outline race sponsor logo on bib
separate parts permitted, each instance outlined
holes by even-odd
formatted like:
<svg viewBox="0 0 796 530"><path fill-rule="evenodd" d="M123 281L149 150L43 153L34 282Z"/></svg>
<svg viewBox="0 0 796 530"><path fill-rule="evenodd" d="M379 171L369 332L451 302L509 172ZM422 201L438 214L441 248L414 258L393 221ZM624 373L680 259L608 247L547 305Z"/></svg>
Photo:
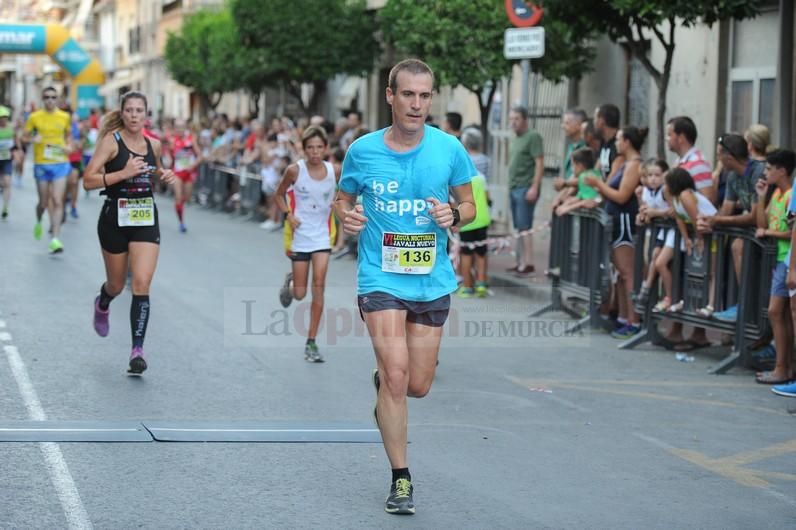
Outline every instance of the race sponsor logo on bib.
<svg viewBox="0 0 796 530"><path fill-rule="evenodd" d="M175 171L185 171L189 170L193 163L193 157L184 155L185 154L181 154L176 157L175 163Z"/></svg>
<svg viewBox="0 0 796 530"><path fill-rule="evenodd" d="M127 198L118 198L118 212L117 219L119 227L130 227L153 226L155 221L154 212L154 200L151 196L147 198L139 198L135 199Z"/></svg>
<svg viewBox="0 0 796 530"><path fill-rule="evenodd" d="M11 160L11 150L14 145L14 139L6 139L4 140L0 140L0 160Z"/></svg>
<svg viewBox="0 0 796 530"><path fill-rule="evenodd" d="M382 271L403 274L430 274L434 266L436 255L436 233L415 233L405 234L388 232L383 234L382 245Z"/></svg>
<svg viewBox="0 0 796 530"><path fill-rule="evenodd" d="M52 145L50 144L44 144L43 157L48 160L63 160L65 156L65 150L63 146Z"/></svg>

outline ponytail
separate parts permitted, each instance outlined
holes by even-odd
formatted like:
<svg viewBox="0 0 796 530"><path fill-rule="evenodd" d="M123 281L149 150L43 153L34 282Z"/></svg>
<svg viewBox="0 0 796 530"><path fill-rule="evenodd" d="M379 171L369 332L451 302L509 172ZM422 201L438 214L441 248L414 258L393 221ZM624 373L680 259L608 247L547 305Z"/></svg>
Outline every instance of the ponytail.
<svg viewBox="0 0 796 530"><path fill-rule="evenodd" d="M123 128L123 123L120 110L114 110L104 115L101 121L101 127L99 135L100 140L106 135L117 131Z"/></svg>

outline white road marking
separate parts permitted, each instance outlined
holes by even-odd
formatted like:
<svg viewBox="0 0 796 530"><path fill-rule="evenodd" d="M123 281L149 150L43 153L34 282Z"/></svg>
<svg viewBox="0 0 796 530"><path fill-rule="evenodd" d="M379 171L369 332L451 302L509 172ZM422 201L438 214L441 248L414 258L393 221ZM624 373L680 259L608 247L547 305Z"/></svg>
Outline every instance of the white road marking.
<svg viewBox="0 0 796 530"><path fill-rule="evenodd" d="M40 428L36 427L0 427L0 432L138 432L142 429L81 429L63 428L57 429L53 427Z"/></svg>
<svg viewBox="0 0 796 530"><path fill-rule="evenodd" d="M58 444L53 442L41 442L39 445L45 459L50 477L59 499L69 528L76 530L87 530L93 528L78 491ZM12 345L4 345L3 347L14 378L17 384L30 418L35 421L46 421L46 415L30 379L23 361L16 347Z"/></svg>
<svg viewBox="0 0 796 530"><path fill-rule="evenodd" d="M215 429L211 428L207 429L193 428L169 428L149 427L153 431L193 432L250 432L275 433L280 432L323 433L366 432L368 433L379 432L375 429Z"/></svg>

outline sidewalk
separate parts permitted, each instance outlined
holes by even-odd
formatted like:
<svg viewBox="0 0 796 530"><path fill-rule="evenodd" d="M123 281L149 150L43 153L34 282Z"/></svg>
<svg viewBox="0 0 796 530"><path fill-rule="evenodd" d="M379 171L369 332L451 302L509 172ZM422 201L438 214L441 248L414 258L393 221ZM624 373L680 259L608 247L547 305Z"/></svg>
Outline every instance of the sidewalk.
<svg viewBox="0 0 796 530"><path fill-rule="evenodd" d="M521 296L528 296L533 302L548 303L551 299L552 282L544 273L548 269L550 240L550 226L545 226L551 219L551 204L556 194L553 189L551 179L546 177L541 187L541 195L535 211L534 220L534 228L539 231L533 235L533 261L536 271L533 275L526 277L520 277L505 270L516 265L516 261L513 251L514 246L512 244L512 253L505 252L498 255L489 254L488 259L488 274L490 287L516 288ZM498 234L489 234L491 238Z"/></svg>
<svg viewBox="0 0 796 530"><path fill-rule="evenodd" d="M548 267L549 245L549 231L534 235L534 265L536 269L535 273L526 277L521 277L511 272L507 272L507 269L516 265L516 259L514 255L509 253L504 253L496 255L490 254L488 258L488 270L489 286L517 289L517 294L524 296L535 302L549 302L551 298L552 281L544 274Z"/></svg>

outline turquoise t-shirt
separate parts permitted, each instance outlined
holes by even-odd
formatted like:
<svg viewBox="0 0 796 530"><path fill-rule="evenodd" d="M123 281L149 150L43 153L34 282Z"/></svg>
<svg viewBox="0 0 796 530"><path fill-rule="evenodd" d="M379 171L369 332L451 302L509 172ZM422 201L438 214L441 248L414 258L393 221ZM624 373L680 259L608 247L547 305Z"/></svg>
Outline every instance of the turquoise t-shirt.
<svg viewBox="0 0 796 530"><path fill-rule="evenodd" d="M429 206L426 199L432 196L442 203L449 201L449 187L467 184L477 172L465 150L456 137L425 125L423 139L413 150L402 153L391 151L384 142L385 129L365 135L351 145L344 159L339 187L345 193L361 197L367 222L359 237L358 276L358 295L380 291L408 301L432 301L457 289L455 274L446 252L448 231L439 228L427 212Z"/></svg>

